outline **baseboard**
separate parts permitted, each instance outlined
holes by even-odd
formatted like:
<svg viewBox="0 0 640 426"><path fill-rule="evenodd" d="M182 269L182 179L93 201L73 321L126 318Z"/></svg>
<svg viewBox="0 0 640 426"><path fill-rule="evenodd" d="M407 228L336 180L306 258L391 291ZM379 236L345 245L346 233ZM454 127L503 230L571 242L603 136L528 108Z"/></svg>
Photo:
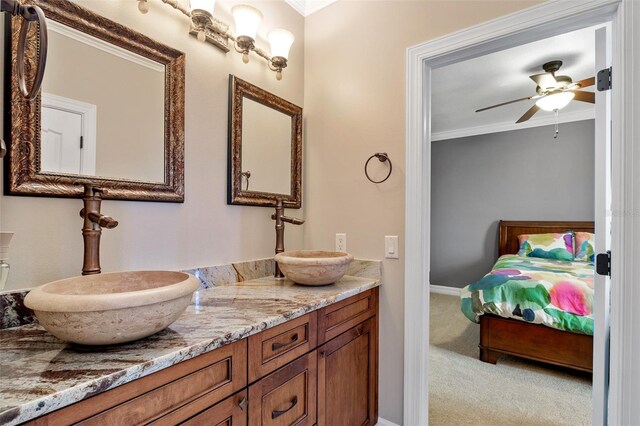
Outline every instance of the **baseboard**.
<svg viewBox="0 0 640 426"><path fill-rule="evenodd" d="M386 420L382 418L378 418L377 426L400 426L390 421Z"/></svg>
<svg viewBox="0 0 640 426"><path fill-rule="evenodd" d="M455 296L460 296L461 290L460 288L451 287L438 285L430 285L430 292L440 294Z"/></svg>

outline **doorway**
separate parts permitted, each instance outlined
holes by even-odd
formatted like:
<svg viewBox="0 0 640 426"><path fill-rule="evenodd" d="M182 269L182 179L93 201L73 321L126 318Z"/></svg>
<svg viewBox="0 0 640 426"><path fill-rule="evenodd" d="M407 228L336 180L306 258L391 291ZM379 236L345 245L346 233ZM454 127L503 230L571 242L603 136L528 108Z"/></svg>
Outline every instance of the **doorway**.
<svg viewBox="0 0 640 426"><path fill-rule="evenodd" d="M443 66L532 41L597 24L613 21L612 28L614 49L610 52L614 64L620 59L615 49L616 39L621 37L621 12L616 1L600 1L582 5L545 4L408 49L407 84L407 163L406 208L405 321L405 399L404 420L407 425L427 424L428 414L428 326L430 234L430 174L431 100L428 95L431 82L431 72L434 68ZM594 424L606 423L606 419L615 419L616 413L606 413L606 378L605 359L600 359L594 373ZM594 347L604 350L607 335L598 335ZM620 229L613 223L612 244L618 245ZM618 88L614 87L613 96L619 95L626 81L620 81ZM614 204L619 197L615 186L612 196ZM614 150L621 141L614 136L613 140Z"/></svg>
<svg viewBox="0 0 640 426"><path fill-rule="evenodd" d="M595 109L596 33L602 25L569 32L432 69L431 86L431 131L430 376L429 393L430 423L434 425L499 423L508 424L517 420L525 424L592 424L591 375L581 369L591 369L593 323L593 266L582 249L577 256L572 243L588 235L575 226L586 226L592 236L595 204ZM531 232L549 237L559 232L571 242L568 252L564 241L560 241L561 249L518 255L517 235ZM575 99L553 112L538 108L544 93L575 95ZM514 238L509 248L500 247L501 237ZM580 306L566 303L563 295L571 293ZM547 93L533 80L548 79ZM504 325L518 330L516 335L509 335ZM562 253L562 259L544 259L540 256L553 256ZM547 74L542 67L554 65L555 71ZM527 345L533 340L547 344ZM577 326L568 327L565 318ZM490 352L496 364L486 358ZM540 337L549 330L551 337ZM495 323L492 314L501 318Z"/></svg>

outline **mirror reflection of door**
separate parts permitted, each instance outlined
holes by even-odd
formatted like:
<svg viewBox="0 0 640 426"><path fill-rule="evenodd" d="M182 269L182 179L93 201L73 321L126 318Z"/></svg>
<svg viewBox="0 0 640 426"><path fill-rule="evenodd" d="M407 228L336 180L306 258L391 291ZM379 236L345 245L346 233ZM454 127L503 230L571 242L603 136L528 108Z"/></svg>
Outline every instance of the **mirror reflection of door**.
<svg viewBox="0 0 640 426"><path fill-rule="evenodd" d="M95 152L96 106L74 100L52 95L44 92L42 98L41 133L42 137L41 156L41 171L70 174L94 175L96 166Z"/></svg>

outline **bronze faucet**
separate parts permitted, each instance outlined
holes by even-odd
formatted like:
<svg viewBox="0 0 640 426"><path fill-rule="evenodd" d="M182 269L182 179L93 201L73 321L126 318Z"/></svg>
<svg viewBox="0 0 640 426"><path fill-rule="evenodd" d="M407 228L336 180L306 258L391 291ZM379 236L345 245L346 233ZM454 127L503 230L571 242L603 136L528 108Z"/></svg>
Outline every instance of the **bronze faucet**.
<svg viewBox="0 0 640 426"><path fill-rule="evenodd" d="M80 210L80 215L84 220L82 231L84 242L84 258L82 271L82 275L99 274L101 271L99 257L99 250L102 227L109 229L115 228L119 223L111 217L100 214L101 202L101 195L104 191L88 183L84 183L84 198L83 196L84 208Z"/></svg>
<svg viewBox="0 0 640 426"><path fill-rule="evenodd" d="M302 225L305 221L300 219L284 216L284 208L282 199L277 199L276 212L270 218L276 221L275 230L276 228L276 240L275 255L284 251L284 221L295 225ZM276 261L274 277L283 279L284 275L281 271L277 262Z"/></svg>

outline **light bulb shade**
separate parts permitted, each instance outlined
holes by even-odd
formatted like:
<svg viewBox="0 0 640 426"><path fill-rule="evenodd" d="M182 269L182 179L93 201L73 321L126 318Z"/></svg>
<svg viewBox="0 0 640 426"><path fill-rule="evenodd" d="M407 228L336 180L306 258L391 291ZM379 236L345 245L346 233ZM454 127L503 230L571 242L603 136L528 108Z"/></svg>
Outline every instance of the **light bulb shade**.
<svg viewBox="0 0 640 426"><path fill-rule="evenodd" d="M209 13L209 14L213 15L214 10L215 6L215 0L190 0L190 11L198 10L202 10Z"/></svg>
<svg viewBox="0 0 640 426"><path fill-rule="evenodd" d="M282 29L274 29L268 33L267 37L269 41L271 50L271 57L282 57L288 59L289 52L292 45L295 39L294 35L290 32L286 30Z"/></svg>
<svg viewBox="0 0 640 426"><path fill-rule="evenodd" d="M249 37L254 40L256 39L257 32L263 17L262 13L256 8L246 5L236 5L231 10L235 23L236 35Z"/></svg>
<svg viewBox="0 0 640 426"><path fill-rule="evenodd" d="M548 95L541 98L536 101L536 105L540 108L546 111L552 111L559 110L567 106L570 102L575 96L574 92L568 91L564 92L561 92Z"/></svg>

